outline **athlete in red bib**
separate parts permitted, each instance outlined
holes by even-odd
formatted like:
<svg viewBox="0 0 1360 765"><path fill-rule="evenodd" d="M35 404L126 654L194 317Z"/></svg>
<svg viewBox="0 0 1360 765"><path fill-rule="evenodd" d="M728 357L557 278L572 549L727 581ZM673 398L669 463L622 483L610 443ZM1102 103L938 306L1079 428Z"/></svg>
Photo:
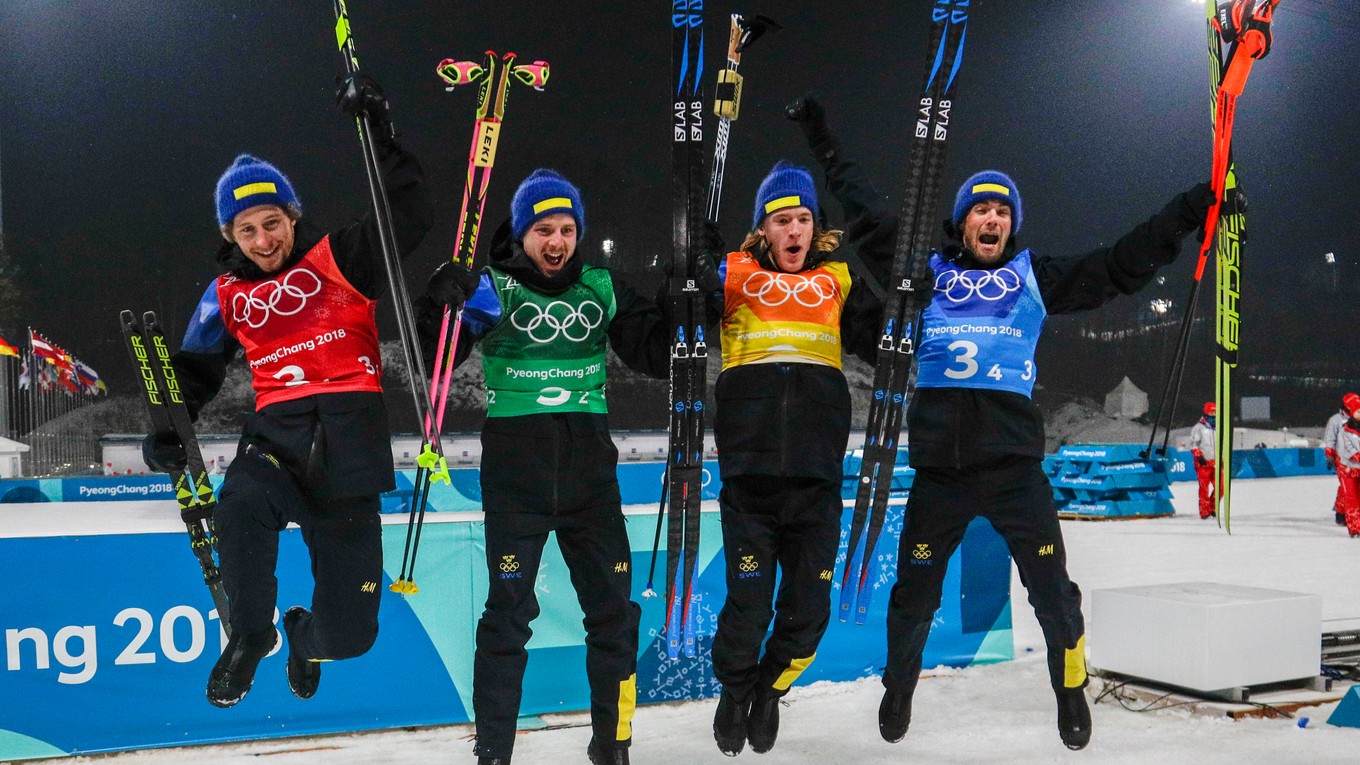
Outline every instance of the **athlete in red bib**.
<svg viewBox="0 0 1360 765"><path fill-rule="evenodd" d="M328 234L302 220L299 200L287 178L272 165L242 154L220 178L216 194L218 218L226 242L217 256L224 273L208 285L174 360L192 417L217 394L226 376L226 366L242 349L252 376L257 411L247 417L236 457L229 465L214 517L223 582L231 604L231 639L208 679L207 699L219 708L237 704L250 689L258 663L279 643L275 626L277 537L290 521L298 524L310 552L315 583L311 608L291 607L282 618L289 645L287 676L294 695L309 699L319 686L320 661L356 657L366 652L375 640L383 576L379 494L394 488L389 429L380 386L381 368L373 308L386 283L377 228L372 216ZM401 254L411 253L429 228L432 217L419 164L396 143L380 88L367 75L355 74L342 83L337 102L352 115L365 110L373 121ZM143 449L152 470L183 463L183 447L149 437Z"/></svg>
<svg viewBox="0 0 1360 765"><path fill-rule="evenodd" d="M278 274L262 280L248 280L231 273L219 276L216 285L221 318L227 332L242 345L251 371L257 411L276 403L324 393L380 392L380 358L374 316L376 302L355 289L337 267L328 237L321 240L293 266Z"/></svg>

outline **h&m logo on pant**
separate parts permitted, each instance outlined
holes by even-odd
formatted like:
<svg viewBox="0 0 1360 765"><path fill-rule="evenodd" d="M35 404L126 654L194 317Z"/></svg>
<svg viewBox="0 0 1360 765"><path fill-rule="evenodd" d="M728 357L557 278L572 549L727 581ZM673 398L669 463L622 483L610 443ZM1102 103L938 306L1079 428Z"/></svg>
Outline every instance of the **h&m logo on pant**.
<svg viewBox="0 0 1360 765"><path fill-rule="evenodd" d="M832 572L830 569L821 571L818 578L821 580L829 582L832 580Z"/></svg>
<svg viewBox="0 0 1360 765"><path fill-rule="evenodd" d="M1049 544L1038 547L1038 555L1042 557L1043 556L1049 556L1054 554L1054 544Z"/></svg>
<svg viewBox="0 0 1360 765"><path fill-rule="evenodd" d="M625 573L629 571L629 563L625 561L615 563L614 570L615 573Z"/></svg>
<svg viewBox="0 0 1360 765"><path fill-rule="evenodd" d="M515 555L501 555L502 560L499 566L501 571L500 578L507 579L521 578L523 573L519 571L521 564L516 559Z"/></svg>
<svg viewBox="0 0 1360 765"><path fill-rule="evenodd" d="M367 581L362 584L360 588L361 592L371 594L377 592L377 582L373 581Z"/></svg>

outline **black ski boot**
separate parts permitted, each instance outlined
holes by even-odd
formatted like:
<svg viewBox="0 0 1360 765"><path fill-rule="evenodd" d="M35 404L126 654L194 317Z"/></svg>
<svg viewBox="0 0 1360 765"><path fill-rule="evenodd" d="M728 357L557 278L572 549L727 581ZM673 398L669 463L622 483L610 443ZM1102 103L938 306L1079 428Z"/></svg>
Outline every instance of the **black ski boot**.
<svg viewBox="0 0 1360 765"><path fill-rule="evenodd" d="M737 756L743 750L747 737L747 719L750 711L751 703L749 694L744 698L739 699L734 692L724 689L720 697L713 723L714 738L719 749L727 756Z"/></svg>
<svg viewBox="0 0 1360 765"><path fill-rule="evenodd" d="M1063 688L1055 691L1057 701L1058 719L1058 727L1062 741L1071 750L1081 750L1089 743L1091 735L1091 717L1085 694L1084 688Z"/></svg>
<svg viewBox="0 0 1360 765"><path fill-rule="evenodd" d="M278 632L271 627L268 633L247 637L234 634L210 673L206 693L209 703L222 708L230 707L241 701L251 688L258 664L278 643Z"/></svg>
<svg viewBox="0 0 1360 765"><path fill-rule="evenodd" d="M776 741L779 727L780 703L782 694L769 688L761 688L753 694L747 719L747 738L753 751L762 754L771 750Z"/></svg>
<svg viewBox="0 0 1360 765"><path fill-rule="evenodd" d="M295 606L288 609L282 619L285 633L288 637L289 653L286 671L289 686L293 694L300 699L311 699L318 689L321 672L320 663L302 656L296 649L297 644L293 635L298 621L309 612L301 606Z"/></svg>
<svg viewBox="0 0 1360 765"><path fill-rule="evenodd" d="M1346 526L1346 518L1344 513L1340 512L1335 512L1335 521L1336 525Z"/></svg>
<svg viewBox="0 0 1360 765"><path fill-rule="evenodd" d="M597 738L592 737L587 749L587 755L591 765L629 765L629 748L601 744Z"/></svg>
<svg viewBox="0 0 1360 765"><path fill-rule="evenodd" d="M478 765L511 765L511 757L508 755L501 757L490 757L482 756L478 758Z"/></svg>
<svg viewBox="0 0 1360 765"><path fill-rule="evenodd" d="M911 716L912 700L919 676L896 690L886 689L879 708L879 727L881 738L890 743L901 742L908 730Z"/></svg>

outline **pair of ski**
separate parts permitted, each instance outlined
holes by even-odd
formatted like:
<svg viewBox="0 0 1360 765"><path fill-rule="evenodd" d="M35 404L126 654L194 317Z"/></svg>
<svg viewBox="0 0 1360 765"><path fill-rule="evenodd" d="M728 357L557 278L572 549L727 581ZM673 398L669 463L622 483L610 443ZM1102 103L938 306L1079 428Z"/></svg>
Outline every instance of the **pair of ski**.
<svg viewBox="0 0 1360 765"><path fill-rule="evenodd" d="M653 580L663 512L667 527L666 614L667 655L669 659L697 656L698 560L703 479L704 428L703 417L707 369L707 346L704 334L706 299L696 281L696 266L701 250L703 220L718 218L731 123L738 118L743 82L738 70L743 52L761 35L780 26L769 17L731 15L726 67L719 72L713 110L719 121L705 206L701 208L705 102L703 0L673 0L671 5L672 55L671 113L673 246L668 296L673 341L670 357L670 401L669 446L651 567L644 597L654 596Z"/></svg>
<svg viewBox="0 0 1360 765"><path fill-rule="evenodd" d="M509 77L542 92L550 74L549 63L540 60L528 65L516 65L517 54L510 52L499 58L494 51L487 51L483 63L445 58L436 68L436 73L446 84L446 90L452 91L458 86L479 85L475 121L457 227L456 246L451 261L466 269L472 270L507 101ZM436 358L429 385L430 405L422 423L425 443L435 443L441 430L453 373L463 311L461 304L456 311L445 305L436 349ZM402 564L399 575L388 589L403 594L416 594L419 590L414 581L415 562L431 485L438 480L448 481L446 465L441 458L440 471L434 470L424 461L419 461L414 483Z"/></svg>
<svg viewBox="0 0 1360 765"><path fill-rule="evenodd" d="M1232 135L1236 104L1255 61L1268 55L1273 40L1270 26L1279 0L1205 0L1213 135L1211 185L1215 199L1205 219L1204 236L1163 395L1146 454L1151 456L1159 427L1166 421L1160 455L1165 455L1188 352L1193 315L1210 248L1216 257L1215 370L1216 426L1214 480L1214 504L1219 524L1230 533L1233 430L1232 379L1238 361L1240 328L1241 260L1246 238L1246 223L1232 147ZM1222 49L1229 46L1226 58Z"/></svg>
<svg viewBox="0 0 1360 765"><path fill-rule="evenodd" d="M172 488L189 535L191 548L210 593L223 629L230 636L230 610L220 571L214 557L216 541L213 519L216 499L170 355L163 330L154 312L146 312L140 322L131 310L123 310L120 317L125 344L142 383L143 400L147 408L153 434L165 440L176 438L184 447L187 466L170 471Z"/></svg>
<svg viewBox="0 0 1360 765"><path fill-rule="evenodd" d="M874 372L873 389L850 529L838 611L840 620L864 624L875 588L870 573L877 571L875 549L882 532L893 481L903 417L915 384L914 359L923 301L918 290L930 290L928 264L935 229L941 179L946 160L956 80L962 62L971 0L935 0L932 10L926 73L918 99L891 273Z"/></svg>

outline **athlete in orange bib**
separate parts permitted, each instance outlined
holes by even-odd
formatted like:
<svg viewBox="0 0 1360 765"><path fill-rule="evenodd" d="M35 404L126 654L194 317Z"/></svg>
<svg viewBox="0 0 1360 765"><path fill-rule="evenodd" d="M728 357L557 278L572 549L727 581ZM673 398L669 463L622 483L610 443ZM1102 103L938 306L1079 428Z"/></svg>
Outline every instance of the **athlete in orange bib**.
<svg viewBox="0 0 1360 765"><path fill-rule="evenodd" d="M815 187L809 171L780 161L765 179L757 193L752 230L738 251L730 253L709 274L710 308L721 304L722 371L717 381L715 434L723 483L720 499L728 597L719 617L712 650L714 674L724 687L714 721L715 740L723 753L738 754L748 740L756 752L767 752L775 743L779 722L779 700L813 660L830 618L830 592L840 533L842 464L851 424L850 392L841 369L845 350L872 361L883 305L836 256L841 233L821 225ZM776 576L783 576L776 595Z"/></svg>

